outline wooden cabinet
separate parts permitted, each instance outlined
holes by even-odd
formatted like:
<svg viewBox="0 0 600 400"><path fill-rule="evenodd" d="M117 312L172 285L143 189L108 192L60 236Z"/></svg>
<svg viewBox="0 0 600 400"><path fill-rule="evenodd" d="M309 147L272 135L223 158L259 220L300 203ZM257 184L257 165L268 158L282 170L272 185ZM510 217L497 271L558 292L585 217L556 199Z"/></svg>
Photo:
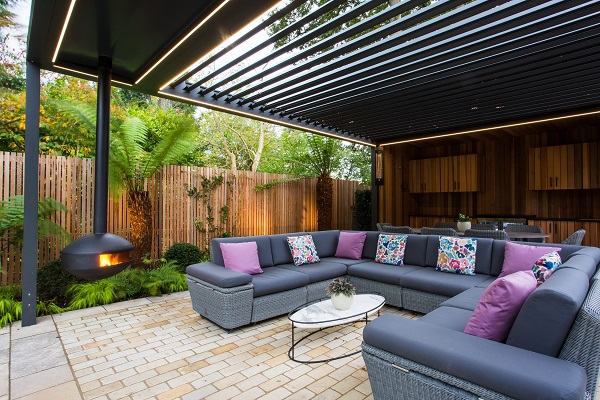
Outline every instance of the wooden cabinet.
<svg viewBox="0 0 600 400"><path fill-rule="evenodd" d="M600 175L598 161L598 143L577 144L531 148L529 154L529 190L555 190L600 188Z"/></svg>
<svg viewBox="0 0 600 400"><path fill-rule="evenodd" d="M549 243L560 243L569 237L571 234L580 229L585 229L586 231L582 245L600 247L600 222L592 221L576 221L554 220L535 220L530 223L541 226L543 232L551 236L545 240Z"/></svg>
<svg viewBox="0 0 600 400"><path fill-rule="evenodd" d="M411 193L429 193L452 192L474 192L478 190L478 177L477 154L470 155L446 157L416 160L409 161L409 171L410 175L409 188Z"/></svg>
<svg viewBox="0 0 600 400"><path fill-rule="evenodd" d="M583 189L596 189L600 188L600 165L599 161L600 153L600 142L596 142L592 143L582 143L582 151L583 179Z"/></svg>

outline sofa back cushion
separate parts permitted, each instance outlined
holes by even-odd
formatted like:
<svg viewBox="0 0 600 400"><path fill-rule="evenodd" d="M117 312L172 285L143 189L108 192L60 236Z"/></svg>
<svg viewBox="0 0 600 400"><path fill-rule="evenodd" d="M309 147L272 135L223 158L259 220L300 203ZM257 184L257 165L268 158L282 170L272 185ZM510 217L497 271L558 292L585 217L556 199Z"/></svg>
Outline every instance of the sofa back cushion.
<svg viewBox="0 0 600 400"><path fill-rule="evenodd" d="M336 256L335 255L338 244L340 232L339 230L329 230L327 231L322 231L308 232L312 236L318 254L320 258Z"/></svg>
<svg viewBox="0 0 600 400"><path fill-rule="evenodd" d="M425 266L426 264L428 255L429 237L428 235L408 235L406 247L404 257L404 265ZM435 256L435 260L432 266L435 267L437 260L437 249L436 247ZM436 240L439 237L435 236Z"/></svg>
<svg viewBox="0 0 600 400"><path fill-rule="evenodd" d="M505 341L514 322L522 306L528 297L537 288L537 281L531 271L521 271L495 280L484 292L466 326L464 332L476 336L500 342Z"/></svg>
<svg viewBox="0 0 600 400"><path fill-rule="evenodd" d="M305 232L298 232L296 233L282 234L278 234L274 235L264 236L270 243L270 248L272 252L272 265L289 264L294 262L292 254L288 243L287 238L293 236L301 236L309 234ZM259 254L260 257L260 251Z"/></svg>
<svg viewBox="0 0 600 400"><path fill-rule="evenodd" d="M477 244L475 270L475 274L490 274L490 261L492 257L492 244L498 240L484 238L482 239L477 239ZM422 265L435 268L437 266L439 246L439 236L435 235L424 235L423 238L427 238L426 258L424 264L413 264L416 265ZM407 245L407 253L409 252L410 248L410 236ZM405 263L408 263L405 255Z"/></svg>
<svg viewBox="0 0 600 400"><path fill-rule="evenodd" d="M233 243L256 242L258 250L258 256L261 269L262 268L273 266L273 261L271 243L268 236L250 236L248 237L216 238L211 241L210 257L212 262L219 265L224 266L224 261L220 246L220 243ZM289 246L288 248L288 254L289 252Z"/></svg>
<svg viewBox="0 0 600 400"><path fill-rule="evenodd" d="M379 231L366 231L366 237L362 253L362 257L365 258L374 259L376 255L377 250L377 246L379 235Z"/></svg>
<svg viewBox="0 0 600 400"><path fill-rule="evenodd" d="M591 257L586 254L581 254L577 252L563 262L562 268L572 268L580 270L588 275L590 281L596 272L599 261L597 262Z"/></svg>
<svg viewBox="0 0 600 400"><path fill-rule="evenodd" d="M560 267L552 275L529 296L523 305L514 323L506 341L506 344L554 357L557 357L570 330L587 293L589 286L589 277L584 273L576 269Z"/></svg>

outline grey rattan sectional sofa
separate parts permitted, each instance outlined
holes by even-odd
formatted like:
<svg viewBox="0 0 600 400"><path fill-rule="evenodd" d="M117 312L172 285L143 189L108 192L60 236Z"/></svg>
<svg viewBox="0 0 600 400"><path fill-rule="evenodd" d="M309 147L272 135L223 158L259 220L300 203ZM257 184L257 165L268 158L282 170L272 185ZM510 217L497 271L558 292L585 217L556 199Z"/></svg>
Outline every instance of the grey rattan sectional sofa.
<svg viewBox="0 0 600 400"><path fill-rule="evenodd" d="M501 273L504 257L505 241L490 239L477 239L475 275L459 275L435 271L440 237L432 235L408 235L403 267L374 263L379 232L367 232L362 261L334 258L340 231L311 232L321 262L298 267L293 264L286 238L300 233L251 237L214 239L211 244L211 262L192 265L187 268L188 283L194 310L227 330L284 314L309 301L324 297L327 284L334 278L347 276L357 287L358 292L378 292L385 296L387 304L427 314L417 321L386 313L368 324L364 331L363 353L375 399L449 399L504 398L579 399L594 397L600 359L600 288L595 276L600 262L600 248L551 244L561 248L562 266L528 298L517 317L506 343L496 342L463 333L466 324L484 290ZM262 274L250 275L225 269L219 243L257 241Z"/></svg>

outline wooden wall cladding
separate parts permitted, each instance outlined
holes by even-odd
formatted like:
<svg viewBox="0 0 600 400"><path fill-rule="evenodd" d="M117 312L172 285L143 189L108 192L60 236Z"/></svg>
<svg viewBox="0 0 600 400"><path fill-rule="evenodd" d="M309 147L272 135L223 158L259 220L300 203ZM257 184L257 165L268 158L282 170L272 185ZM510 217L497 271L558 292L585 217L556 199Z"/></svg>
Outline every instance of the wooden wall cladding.
<svg viewBox="0 0 600 400"><path fill-rule="evenodd" d="M476 217L480 215L529 215L541 220L568 221L592 220L590 224L600 223L600 167L598 159L600 152L600 116L591 116L490 131L479 134L472 134L384 147L384 162L385 168L384 185L380 187L380 221L384 220L395 225L410 225L410 216L437 216L447 218L463 213ZM414 193L410 191L411 181L410 162L414 160L467 155L476 154L478 161L478 191L470 193ZM547 190L531 190L531 172L535 159L530 156L533 149L560 145L560 170L547 168L546 175L547 180L554 171L559 173L565 168L569 171L569 162L573 163L573 174L565 176L565 184L570 186L569 179L574 180L577 175L581 176L582 184L575 189ZM581 171L575 167L575 163L581 163ZM596 232L596 225L590 226L591 230ZM569 158L569 150L573 150L573 155ZM565 156L562 163L563 148Z"/></svg>

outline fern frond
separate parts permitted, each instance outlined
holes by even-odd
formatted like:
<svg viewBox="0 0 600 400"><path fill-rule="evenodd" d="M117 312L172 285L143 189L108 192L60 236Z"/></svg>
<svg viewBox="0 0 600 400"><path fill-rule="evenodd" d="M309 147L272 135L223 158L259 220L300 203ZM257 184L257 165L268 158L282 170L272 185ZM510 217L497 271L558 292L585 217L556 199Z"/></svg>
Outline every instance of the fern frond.
<svg viewBox="0 0 600 400"><path fill-rule="evenodd" d="M173 163L186 154L193 150L196 145L196 132L190 130L186 127L181 127L166 134L148 155L144 161L142 168L142 177L149 178L163 165Z"/></svg>

